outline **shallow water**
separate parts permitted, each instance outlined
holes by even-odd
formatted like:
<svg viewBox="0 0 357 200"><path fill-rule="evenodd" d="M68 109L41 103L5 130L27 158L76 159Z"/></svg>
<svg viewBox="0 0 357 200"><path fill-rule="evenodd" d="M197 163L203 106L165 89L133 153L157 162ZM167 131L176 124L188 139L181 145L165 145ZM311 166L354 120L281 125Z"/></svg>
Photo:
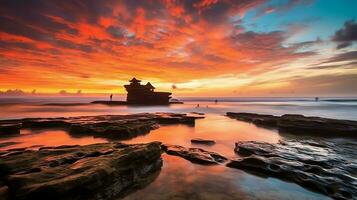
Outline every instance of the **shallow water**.
<svg viewBox="0 0 357 200"><path fill-rule="evenodd" d="M227 112L251 112L255 113L280 115L285 114L302 114L310 116L316 116L342 119L357 120L357 101L339 101L335 102L325 101L310 101L302 99L278 98L270 99L260 98L259 100L249 101L247 99L236 101L218 102L217 104L212 101L189 101L184 104L175 104L168 106L111 106L96 104L87 104L95 99L89 98L78 98L60 99L60 103L82 103L81 105L67 106L45 105L47 103L54 103L55 98L47 99L27 100L26 103L12 103L20 100L10 100L0 98L0 119L9 119L31 117L62 117L75 116L92 115L115 114L124 114L146 112L177 112L181 113L196 112L200 112L223 115Z"/></svg>
<svg viewBox="0 0 357 200"><path fill-rule="evenodd" d="M278 114L295 113L345 119L357 119L357 105L353 102L346 103L334 102L318 102L286 101L276 102L270 101L264 102L220 102L216 104L212 102L194 102L190 101L182 105L139 107L94 105L88 104L73 106L65 106L41 105L37 103L15 104L0 104L0 119L22 118L29 117L62 117L92 115L123 114L145 112L179 112L183 113L194 112L204 112L206 118L197 120L195 126L177 125L168 125L152 131L148 134L124 141L126 143L143 143L153 141L160 141L166 144L173 144L188 147L200 147L210 151L214 151L230 158L238 157L233 151L235 142L253 140L274 143L285 137L291 137L287 135L280 135L277 131L257 127L251 124L234 120L224 116L226 111ZM213 166L204 166L193 164L181 158L163 154L164 164L160 173L153 183L142 189L128 195L125 199L297 199L329 199L329 198L303 188L293 183L290 183L273 178L264 178L250 174L240 170L227 168L223 165ZM0 138L0 143L13 142L17 144L1 147L0 150L11 148L49 146L70 145L77 144L81 145L105 142L109 140L90 136L74 137L63 130L22 130L20 137ZM211 146L191 144L190 140L194 138L214 139L217 143Z"/></svg>
<svg viewBox="0 0 357 200"><path fill-rule="evenodd" d="M0 138L0 143L14 142L16 144L0 147L0 150L3 150L16 148L31 147L34 149L45 146L51 146L72 145L85 145L97 143L101 143L108 142L108 140L101 138L95 138L91 136L74 137L64 130L49 129L45 130L44 129L38 130L34 130L26 129L20 131L20 136L14 137L7 137Z"/></svg>
<svg viewBox="0 0 357 200"><path fill-rule="evenodd" d="M306 190L295 184L286 182L273 178L263 178L252 175L240 170L232 169L221 165L215 166L206 166L196 165L177 157L163 154L164 164L159 175L155 181L146 187L131 194L124 198L126 200L136 200L147 199L151 200L164 199L200 199L205 200L210 199L214 200L219 199L231 200L236 199L267 199L271 200L286 199L330 199L321 195Z"/></svg>
<svg viewBox="0 0 357 200"><path fill-rule="evenodd" d="M248 123L242 122L219 115L207 114L205 119L200 119L196 121L195 127L183 125L174 125L162 126L161 128L151 131L150 134L139 136L130 140L124 141L126 143L144 143L152 141L159 141L165 144L178 145L186 147L198 147L203 148L206 150L218 152L229 157L235 157L234 150L233 152L235 142L240 141L249 141L253 140L273 143L277 143L280 138L279 134L273 131L260 128ZM191 139L195 138L212 139L217 143L213 145L191 144Z"/></svg>

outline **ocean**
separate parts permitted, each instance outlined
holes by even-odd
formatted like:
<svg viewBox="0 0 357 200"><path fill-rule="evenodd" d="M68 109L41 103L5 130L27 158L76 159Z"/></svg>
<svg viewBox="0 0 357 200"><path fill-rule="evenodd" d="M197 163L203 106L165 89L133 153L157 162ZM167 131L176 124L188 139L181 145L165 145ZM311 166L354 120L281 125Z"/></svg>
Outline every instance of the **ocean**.
<svg viewBox="0 0 357 200"><path fill-rule="evenodd" d="M178 112L182 113L195 112L203 112L209 114L217 114L222 115L228 112L247 112L278 115L287 114L301 114L309 116L316 116L342 119L357 120L357 98L339 98L329 97L321 98L317 101L311 97L291 98L293 97L267 98L243 98L245 97L237 98L229 97L223 98L205 97L207 98L197 97L191 97L179 98L185 104L175 104L168 106L118 106L120 107L94 104L89 103L96 100L108 100L108 97L88 97L80 96L77 97L0 97L0 119L6 119L32 117L57 117L70 116L91 115L114 114L125 114L145 112ZM114 100L124 100L124 97L115 97ZM218 100L217 104L214 100Z"/></svg>

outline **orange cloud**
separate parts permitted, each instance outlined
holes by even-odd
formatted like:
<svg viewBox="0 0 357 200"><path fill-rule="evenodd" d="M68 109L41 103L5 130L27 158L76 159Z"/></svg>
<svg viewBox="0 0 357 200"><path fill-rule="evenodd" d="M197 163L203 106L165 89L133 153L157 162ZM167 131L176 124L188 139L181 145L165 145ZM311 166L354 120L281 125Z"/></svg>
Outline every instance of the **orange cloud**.
<svg viewBox="0 0 357 200"><path fill-rule="evenodd" d="M14 1L6 0L1 7L0 52L0 89L13 88L30 89L34 88L51 92L60 89L74 90L81 89L85 92L106 92L119 91L120 84L133 76L140 77L170 87L174 83L183 83L198 79L207 79L227 74L263 73L291 60L311 56L312 52L299 53L297 46L285 47L283 43L287 36L285 32L280 31L264 33L260 33L245 31L238 22L232 22L233 17L242 16L248 11L261 5L266 1L260 0L206 0L198 1L150 0L96 1L92 0L86 1L75 0L65 1L28 1L19 3Z"/></svg>

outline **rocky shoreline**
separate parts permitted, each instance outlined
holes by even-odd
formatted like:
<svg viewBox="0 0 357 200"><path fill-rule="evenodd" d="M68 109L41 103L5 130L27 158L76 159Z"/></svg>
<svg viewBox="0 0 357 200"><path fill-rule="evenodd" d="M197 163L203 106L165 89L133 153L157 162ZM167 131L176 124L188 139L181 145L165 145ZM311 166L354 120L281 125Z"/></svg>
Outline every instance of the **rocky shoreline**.
<svg viewBox="0 0 357 200"><path fill-rule="evenodd" d="M335 136L339 137L342 136L357 137L357 121L345 120L333 119L318 117L307 117L302 115L288 114L280 116L258 114L252 113L239 113L227 112L226 115L231 118L243 121L250 122L258 126L268 127L277 129L281 132L293 133L298 134L316 135L327 136Z"/></svg>
<svg viewBox="0 0 357 200"><path fill-rule="evenodd" d="M295 134L301 136L318 137L313 140L305 139L301 137L295 140L287 139L281 140L279 144L252 141L244 142L236 142L234 151L241 157L231 160L227 165L228 167L235 168L250 172L256 175L266 177L274 177L299 184L304 187L331 197L335 199L357 199L357 183L356 179L357 163L356 142L349 142L327 141L323 139L331 137L338 138L344 137L353 138L357 136L357 121L332 119L317 117L308 117L301 115L296 115L288 114L280 116L258 114L252 113L238 113L228 112L226 115L231 118L252 123L261 127L277 129L281 133Z"/></svg>
<svg viewBox="0 0 357 200"><path fill-rule="evenodd" d="M199 148L187 148L177 145L168 145L162 144L161 147L163 151L170 155L173 155L181 157L194 163L206 165L223 163L224 162L228 160L228 159L221 155L215 152L207 151L203 149Z"/></svg>
<svg viewBox="0 0 357 200"><path fill-rule="evenodd" d="M125 101L103 101L100 100L96 101L92 101L91 104L99 104L113 106L121 106L125 105L130 106L147 106L148 104L135 104L129 103ZM183 102L177 101L178 102L174 101L176 102L169 102L166 104L163 105L179 104L184 104ZM163 104L157 103L153 103L151 104L148 105L161 105Z"/></svg>
<svg viewBox="0 0 357 200"><path fill-rule="evenodd" d="M340 156L342 152L338 152L338 148L343 148L349 145L356 145L354 144L343 143L338 145L328 142L317 142L306 140L299 141L288 140L280 142L280 144L273 144L253 141L247 142L240 142L236 143L235 152L243 157L230 161L227 165L228 167L240 169L251 172L259 176L270 177L274 177L299 184L304 187L321 193L336 199L355 199L357 196L357 184L355 176L357 169L357 153L352 153L351 158L347 159Z"/></svg>
<svg viewBox="0 0 357 200"><path fill-rule="evenodd" d="M75 135L89 135L106 138L115 139L129 139L140 135L147 134L151 130L155 129L164 124L181 124L194 125L196 119L205 118L201 116L190 116L185 114L165 113L156 113L152 114L148 113L141 113L143 114L121 115L112 115L90 116L86 116L63 118L28 118L16 120L4 120L0 121L0 136L19 135L21 129L26 128L35 129L52 128L57 129L55 128L67 129L70 134Z"/></svg>
<svg viewBox="0 0 357 200"><path fill-rule="evenodd" d="M321 193L336 199L353 199L357 196L356 191L357 185L354 177L357 169L356 152L351 152L350 158L342 157L337 147L352 149L348 145L355 145L355 143L336 144L327 142L285 140L277 144L251 141L245 142L237 142L234 150L240 157L233 159L229 159L218 153L209 151L199 148L187 148L182 146L161 144L159 141L146 144L125 144L116 142L78 146L41 147L37 150L22 148L2 151L0 155L0 196L6 200L17 199L38 199L42 198L59 199L106 199L123 196L147 185L154 180L160 171L162 164L161 154L164 152L170 155L181 157L195 164L208 165L226 164L227 167L239 169L264 177L274 177L298 184L313 191Z"/></svg>
<svg viewBox="0 0 357 200"><path fill-rule="evenodd" d="M2 152L0 163L0 197L7 199L85 199L110 199L145 185L153 181L155 177L155 173L159 172L162 165L161 153L159 141L146 144L129 145L118 143L111 143L95 144L83 146L70 146L48 147L41 148L36 151L24 149L17 149Z"/></svg>
<svg viewBox="0 0 357 200"><path fill-rule="evenodd" d="M237 142L235 146L236 158L229 158L218 153L195 147L188 148L177 145L162 144L158 141L145 144L126 144L115 142L78 146L40 147L37 151L30 148L22 148L0 151L0 197L7 200L16 199L110 199L127 194L152 182L160 172L163 161L161 155L163 153L180 157L196 164L207 165L219 165L242 170L264 177L273 177L298 184L306 188L326 195L335 199L357 199L356 187L357 155L355 142L331 142L320 139L316 140L309 140L299 136L296 140L284 138L277 144L253 141L243 142ZM37 118L0 121L0 135L19 135L21 128L66 128L71 135L92 135L98 137L118 139L132 138L147 133L151 130L165 124L185 124L193 127L196 119L203 118L202 116L170 113L92 116L61 118ZM284 132L324 136L354 136L357 129L357 122L345 120L338 120L315 117L307 117L300 115L284 115L280 117L271 115L263 115L248 113L227 113L228 117L253 123L260 126L277 129ZM194 138L186 142L208 147L215 144L214 140L199 138ZM11 141L2 145L12 145Z"/></svg>

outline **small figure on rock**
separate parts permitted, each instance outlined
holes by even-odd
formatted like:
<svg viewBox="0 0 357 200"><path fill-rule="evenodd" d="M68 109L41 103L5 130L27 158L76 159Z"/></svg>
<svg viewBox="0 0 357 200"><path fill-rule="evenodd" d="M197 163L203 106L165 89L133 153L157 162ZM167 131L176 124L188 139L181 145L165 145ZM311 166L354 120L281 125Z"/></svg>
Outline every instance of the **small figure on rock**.
<svg viewBox="0 0 357 200"><path fill-rule="evenodd" d="M112 101L113 95L112 93L110 96L110 101Z"/></svg>

